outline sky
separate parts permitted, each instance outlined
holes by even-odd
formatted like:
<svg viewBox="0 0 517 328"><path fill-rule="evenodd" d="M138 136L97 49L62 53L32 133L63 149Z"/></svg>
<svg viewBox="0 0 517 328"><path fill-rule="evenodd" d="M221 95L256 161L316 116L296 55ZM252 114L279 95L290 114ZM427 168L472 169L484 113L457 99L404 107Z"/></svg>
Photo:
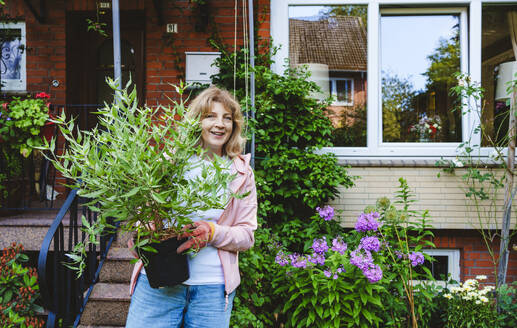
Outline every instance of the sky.
<svg viewBox="0 0 517 328"><path fill-rule="evenodd" d="M421 74L425 72L430 64L427 58L438 47L440 38L449 39L454 32L453 26L458 23L459 17L454 15L445 15L398 16L382 16L381 21L381 70L391 75L396 74L402 78L407 78L414 84L414 90L420 90L424 88L426 80ZM329 7L319 6L289 6L289 18L308 18L312 16L315 20L319 13Z"/></svg>

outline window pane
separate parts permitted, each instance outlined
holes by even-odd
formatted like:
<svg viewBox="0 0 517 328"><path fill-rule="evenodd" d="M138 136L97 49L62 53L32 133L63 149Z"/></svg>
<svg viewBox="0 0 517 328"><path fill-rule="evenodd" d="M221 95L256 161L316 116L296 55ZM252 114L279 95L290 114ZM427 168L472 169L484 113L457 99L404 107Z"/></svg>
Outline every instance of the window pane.
<svg viewBox="0 0 517 328"><path fill-rule="evenodd" d="M492 5L490 6L483 6L482 19L482 80L481 85L485 91L485 101L483 104L482 119L485 128L483 132L482 146L492 146L491 140L496 143L504 142L504 137L508 130L508 124L509 105L503 79L498 79L499 76L503 77L505 72L510 66L501 64L514 61L515 57L512 47L512 41L508 16L517 13L517 5L510 6ZM510 72L509 77L513 74Z"/></svg>
<svg viewBox="0 0 517 328"><path fill-rule="evenodd" d="M346 6L289 6L289 58L291 66L296 67L303 65L312 73L311 79L320 86L322 92L312 96L323 99L333 96L333 102L329 109L329 117L336 128L333 138L335 146L342 146L366 147L366 100L367 46L367 5L348 5Z"/></svg>
<svg viewBox="0 0 517 328"><path fill-rule="evenodd" d="M447 280L447 278L449 271L448 263L449 257L444 255L445 256L435 255L430 256L434 261L425 261L423 265L415 268L416 273L424 274L425 272L422 267L426 267L430 271L432 275L435 280Z"/></svg>
<svg viewBox="0 0 517 328"><path fill-rule="evenodd" d="M459 33L460 15L452 14L440 15L381 15L381 59L383 122L383 142L461 142L461 112L450 110L457 106L457 99L449 95L449 90L457 83L453 73L460 72L460 37Z"/></svg>

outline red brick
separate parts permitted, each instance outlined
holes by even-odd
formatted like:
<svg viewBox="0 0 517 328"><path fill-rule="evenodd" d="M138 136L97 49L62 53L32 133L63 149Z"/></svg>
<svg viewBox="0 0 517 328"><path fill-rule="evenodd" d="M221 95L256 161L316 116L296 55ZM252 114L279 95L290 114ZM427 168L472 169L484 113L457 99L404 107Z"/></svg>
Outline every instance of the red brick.
<svg viewBox="0 0 517 328"><path fill-rule="evenodd" d="M475 266L478 267L482 267L491 268L493 267L493 263L492 261L482 260L479 260L475 261Z"/></svg>

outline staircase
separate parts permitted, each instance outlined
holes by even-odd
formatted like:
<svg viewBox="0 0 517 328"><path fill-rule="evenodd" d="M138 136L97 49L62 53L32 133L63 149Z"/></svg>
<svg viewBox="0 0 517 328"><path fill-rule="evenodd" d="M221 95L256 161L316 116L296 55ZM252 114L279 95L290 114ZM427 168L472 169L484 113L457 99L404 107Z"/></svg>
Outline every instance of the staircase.
<svg viewBox="0 0 517 328"><path fill-rule="evenodd" d="M110 248L106 261L101 269L99 281L94 287L81 318L79 327L101 327L105 328L112 327L124 327L129 307L130 298L129 293L129 287L131 274L133 266L130 262L133 257L127 248L128 235L122 235L119 233L115 242Z"/></svg>

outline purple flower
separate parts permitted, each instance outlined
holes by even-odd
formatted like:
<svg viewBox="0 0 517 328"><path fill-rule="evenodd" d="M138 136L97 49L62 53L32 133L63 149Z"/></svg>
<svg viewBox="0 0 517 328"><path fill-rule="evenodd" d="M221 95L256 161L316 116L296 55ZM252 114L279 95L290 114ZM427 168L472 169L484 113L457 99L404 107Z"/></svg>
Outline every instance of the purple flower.
<svg viewBox="0 0 517 328"><path fill-rule="evenodd" d="M306 268L307 266L307 260L306 258L295 253L289 256L291 261L291 265L296 268Z"/></svg>
<svg viewBox="0 0 517 328"><path fill-rule="evenodd" d="M339 266L341 267L338 267L336 271L338 272L336 273L339 273L346 272L343 266Z"/></svg>
<svg viewBox="0 0 517 328"><path fill-rule="evenodd" d="M365 236L367 237L363 237L360 242L360 247L368 251L373 251L377 252L380 250L380 246L381 244L378 238L374 236Z"/></svg>
<svg viewBox="0 0 517 328"><path fill-rule="evenodd" d="M323 272L326 277L329 278L331 275L332 274L331 271L327 270L324 270Z"/></svg>
<svg viewBox="0 0 517 328"><path fill-rule="evenodd" d="M314 253L313 255L308 257L309 262L316 264L323 265L325 264L325 256L322 254Z"/></svg>
<svg viewBox="0 0 517 328"><path fill-rule="evenodd" d="M358 218L356 222L355 227L356 230L361 232L370 231L376 231L378 228L380 224L377 220L378 219L380 215L376 212L371 212L373 213L361 213Z"/></svg>
<svg viewBox="0 0 517 328"><path fill-rule="evenodd" d="M275 262L281 266L285 266L285 265L289 264L289 260L288 259L282 251L279 251L276 256L275 258Z"/></svg>
<svg viewBox="0 0 517 328"><path fill-rule="evenodd" d="M332 246L331 250L338 252L342 255L344 254L344 253L347 249L347 245L340 236L339 236L332 240Z"/></svg>
<svg viewBox="0 0 517 328"><path fill-rule="evenodd" d="M329 221L333 219L334 215L334 208L328 205L327 205L322 208L318 207L316 209L318 212L321 218L323 218L325 221Z"/></svg>
<svg viewBox="0 0 517 328"><path fill-rule="evenodd" d="M402 259L403 258L403 254L399 251L397 250L394 252L398 259Z"/></svg>
<svg viewBox="0 0 517 328"><path fill-rule="evenodd" d="M373 259L371 254L370 251L366 250L364 252L361 252L361 248L359 248L351 252L350 264L354 265L364 272L366 270L371 266L373 265Z"/></svg>
<svg viewBox="0 0 517 328"><path fill-rule="evenodd" d="M333 278L335 281L338 277L338 275L336 274L335 275L334 273Z"/></svg>
<svg viewBox="0 0 517 328"><path fill-rule="evenodd" d="M363 273L370 283L373 283L377 282L382 279L383 274L382 270L379 265L373 264L368 269L364 270L363 269Z"/></svg>
<svg viewBox="0 0 517 328"><path fill-rule="evenodd" d="M423 264L425 259L424 258L423 254L420 252L412 252L408 257L411 262L411 265L414 267Z"/></svg>
<svg viewBox="0 0 517 328"><path fill-rule="evenodd" d="M328 251L328 247L326 239L326 237L321 238L323 239L314 239L312 247L315 253L320 254L322 254Z"/></svg>

